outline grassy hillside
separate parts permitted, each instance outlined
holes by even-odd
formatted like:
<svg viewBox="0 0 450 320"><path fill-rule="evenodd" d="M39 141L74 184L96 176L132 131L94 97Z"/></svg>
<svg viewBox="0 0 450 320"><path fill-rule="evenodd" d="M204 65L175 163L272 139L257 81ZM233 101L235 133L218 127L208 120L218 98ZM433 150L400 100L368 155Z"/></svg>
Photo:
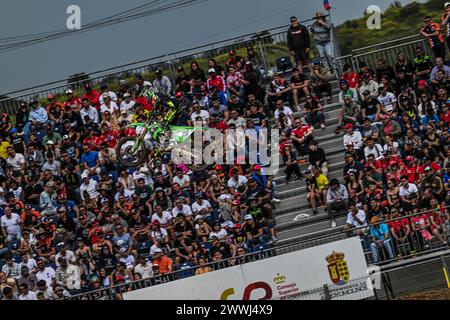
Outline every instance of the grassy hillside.
<svg viewBox="0 0 450 320"><path fill-rule="evenodd" d="M441 17L444 10L443 7L444 1L440 0L431 0L422 4L417 2L413 2L407 5L403 6L398 2L393 3L382 15L381 20L381 30L369 30L366 25L369 15L364 13L364 17L357 19L347 21L337 27L337 36L340 47L343 54L348 54L354 49L406 36L417 34L419 29L423 24L423 18L428 15L433 17L436 22L440 22Z"/></svg>

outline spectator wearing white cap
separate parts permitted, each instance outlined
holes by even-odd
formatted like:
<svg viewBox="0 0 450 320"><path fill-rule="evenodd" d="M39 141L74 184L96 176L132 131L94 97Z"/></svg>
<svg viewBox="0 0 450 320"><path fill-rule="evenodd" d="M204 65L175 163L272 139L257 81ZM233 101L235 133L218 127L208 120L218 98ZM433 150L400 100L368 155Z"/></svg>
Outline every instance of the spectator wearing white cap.
<svg viewBox="0 0 450 320"><path fill-rule="evenodd" d="M190 206L185 204L183 204L183 200L182 198L178 198L175 202L175 205L172 210L172 216L177 217L181 212L187 219L188 217L191 221L192 220L192 216L193 214Z"/></svg>
<svg viewBox="0 0 450 320"><path fill-rule="evenodd" d="M66 107L71 107L74 112L79 112L80 108L81 110L82 103L81 99L77 97L74 96L74 93L72 89L68 89L65 91L66 97L66 99L63 105L64 109Z"/></svg>
<svg viewBox="0 0 450 320"><path fill-rule="evenodd" d="M119 112L119 108L116 102L111 99L110 95L106 92L101 95L101 98L103 98L103 102L100 107L100 111L102 115L103 114L107 111L112 115L114 115L118 118L120 116Z"/></svg>
<svg viewBox="0 0 450 320"><path fill-rule="evenodd" d="M124 111L128 113L131 112L136 103L132 98L130 93L126 92L123 96L124 100L121 102L120 107L121 115Z"/></svg>
<svg viewBox="0 0 450 320"><path fill-rule="evenodd" d="M86 199L86 195L87 195L92 199L98 200L97 199L99 195L98 190L97 192L98 185L97 181L93 179L90 179L87 173L83 173L81 176L82 180L83 183L81 184L80 189L81 199L84 201Z"/></svg>

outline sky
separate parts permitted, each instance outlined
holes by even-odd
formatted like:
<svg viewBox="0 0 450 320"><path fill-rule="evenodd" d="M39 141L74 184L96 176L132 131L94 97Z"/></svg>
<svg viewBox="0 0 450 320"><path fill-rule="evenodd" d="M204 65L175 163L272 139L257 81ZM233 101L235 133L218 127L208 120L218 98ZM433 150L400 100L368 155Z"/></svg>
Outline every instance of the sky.
<svg viewBox="0 0 450 320"><path fill-rule="evenodd" d="M312 18L315 12L323 9L322 0L210 0L197 5L128 22L23 48L9 52L0 52L0 93L5 93L49 82L66 79L69 75L80 72L87 73L152 57L257 31L288 24L290 16L295 15L301 20ZM0 38L65 29L68 16L66 10L69 5L78 5L81 9L81 25L146 3L149 0L41 0L37 1L23 0L2 0L2 9L0 13ZM333 10L333 22L338 25L346 20L361 17L368 6L376 3L383 11L395 0L329 0ZM403 5L411 2L411 0L400 0Z"/></svg>

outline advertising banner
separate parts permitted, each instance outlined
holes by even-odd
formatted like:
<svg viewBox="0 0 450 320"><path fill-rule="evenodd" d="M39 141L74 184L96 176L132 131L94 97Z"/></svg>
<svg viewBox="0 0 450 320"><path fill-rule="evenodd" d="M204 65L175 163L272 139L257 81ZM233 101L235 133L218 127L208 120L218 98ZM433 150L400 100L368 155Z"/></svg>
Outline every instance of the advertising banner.
<svg viewBox="0 0 450 320"><path fill-rule="evenodd" d="M328 285L330 289L329 293L332 300L353 300L367 298L373 296L373 290L367 287L368 280L367 265L360 242L358 238L348 239L274 257L233 267L131 292L124 294L124 300L246 300L273 299L277 300L312 299L324 299L323 285Z"/></svg>

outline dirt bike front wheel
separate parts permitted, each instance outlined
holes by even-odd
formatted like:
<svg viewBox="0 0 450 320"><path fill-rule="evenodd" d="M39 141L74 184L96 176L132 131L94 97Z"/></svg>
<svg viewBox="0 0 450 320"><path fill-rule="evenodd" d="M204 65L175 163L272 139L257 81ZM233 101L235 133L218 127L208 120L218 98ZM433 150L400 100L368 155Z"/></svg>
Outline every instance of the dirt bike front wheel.
<svg viewBox="0 0 450 320"><path fill-rule="evenodd" d="M145 141L137 141L137 138L133 137L127 137L120 140L116 148L117 158L122 165L126 167L135 167L140 165L146 161L147 155L147 150L145 146Z"/></svg>

